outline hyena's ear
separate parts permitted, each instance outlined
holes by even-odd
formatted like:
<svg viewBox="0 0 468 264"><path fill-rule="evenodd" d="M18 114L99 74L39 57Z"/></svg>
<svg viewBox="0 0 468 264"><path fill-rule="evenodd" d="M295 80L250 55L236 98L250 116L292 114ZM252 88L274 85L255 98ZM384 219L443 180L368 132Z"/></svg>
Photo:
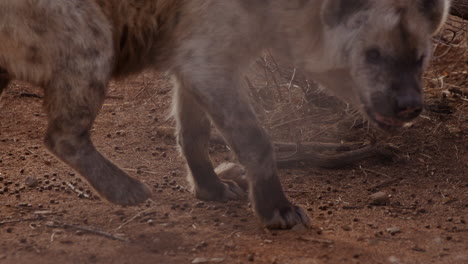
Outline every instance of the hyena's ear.
<svg viewBox="0 0 468 264"><path fill-rule="evenodd" d="M322 20L324 24L330 27L334 27L341 24L346 22L351 16L357 12L362 10L368 8L369 4L369 0L326 0L322 7L321 14Z"/></svg>
<svg viewBox="0 0 468 264"><path fill-rule="evenodd" d="M448 16L451 2L450 0L419 0L419 9L429 22L431 33L437 33L444 24Z"/></svg>

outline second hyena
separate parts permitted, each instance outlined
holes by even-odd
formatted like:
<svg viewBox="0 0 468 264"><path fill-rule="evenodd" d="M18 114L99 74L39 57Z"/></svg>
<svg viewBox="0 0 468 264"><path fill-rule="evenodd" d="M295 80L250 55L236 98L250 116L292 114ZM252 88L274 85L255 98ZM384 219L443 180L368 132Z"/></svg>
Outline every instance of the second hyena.
<svg viewBox="0 0 468 264"><path fill-rule="evenodd" d="M241 78L251 59L264 49L269 48L306 71L314 79L343 99L351 103L372 121L384 129L398 127L417 116L422 110L421 75L431 55L431 38L445 21L449 6L449 0L225 0L5 0L0 2L0 69L0 91L4 89L10 79L24 80L43 87L45 91L44 103L48 121L45 143L49 150L80 173L104 198L116 204L133 205L144 201L152 195L146 185L128 175L99 153L90 141L90 129L104 99L110 77L124 77L150 67L171 72L175 81L173 111L177 126L177 139L188 166L188 173L196 197L205 200L222 201L241 198L244 192L235 181L220 179L216 174L208 154L210 123L214 123L245 169L251 202L258 217L268 228L289 228L298 224L309 225L309 218L303 209L290 203L282 189L278 176L273 149L265 130L261 127L241 87Z"/></svg>

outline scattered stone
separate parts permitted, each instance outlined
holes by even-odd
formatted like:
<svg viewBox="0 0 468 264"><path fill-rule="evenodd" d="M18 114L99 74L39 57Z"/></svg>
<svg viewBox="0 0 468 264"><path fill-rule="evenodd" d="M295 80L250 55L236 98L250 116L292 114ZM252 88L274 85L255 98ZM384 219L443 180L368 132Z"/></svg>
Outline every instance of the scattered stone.
<svg viewBox="0 0 468 264"><path fill-rule="evenodd" d="M384 192L381 191L370 195L370 205L380 206L384 206L389 204L390 200L390 198L388 194Z"/></svg>
<svg viewBox="0 0 468 264"><path fill-rule="evenodd" d="M352 229L349 225L345 225L341 227L343 228L342 229L345 231L351 231Z"/></svg>
<svg viewBox="0 0 468 264"><path fill-rule="evenodd" d="M173 127L163 126L159 126L161 127L157 127L156 130L157 135L164 138L174 138L175 132L175 128Z"/></svg>
<svg viewBox="0 0 468 264"><path fill-rule="evenodd" d="M302 224L298 224L294 226L293 226L291 230L294 231L302 231L307 230L307 227Z"/></svg>
<svg viewBox="0 0 468 264"><path fill-rule="evenodd" d="M418 247L413 247L412 250L418 252L426 252L426 250L422 248Z"/></svg>
<svg viewBox="0 0 468 264"><path fill-rule="evenodd" d="M217 258L212 258L211 257L210 262L215 263L220 263L224 261L225 259L226 258L219 257Z"/></svg>
<svg viewBox="0 0 468 264"><path fill-rule="evenodd" d="M196 264L211 263L222 263L225 259L226 258L220 257L212 258L210 259L202 257L196 257L192 262L192 264Z"/></svg>
<svg viewBox="0 0 468 264"><path fill-rule="evenodd" d="M31 188L33 188L37 186L38 184L38 179L34 177L29 176L27 177L26 177L25 181L25 185Z"/></svg>
<svg viewBox="0 0 468 264"><path fill-rule="evenodd" d="M200 257L195 258L192 262L192 264L196 264L209 263L209 259Z"/></svg>
<svg viewBox="0 0 468 264"><path fill-rule="evenodd" d="M55 227L56 226L55 222L51 221L47 221L45 224L46 227Z"/></svg>
<svg viewBox="0 0 468 264"><path fill-rule="evenodd" d="M446 205L451 203L457 200L455 199L447 196L441 199L443 204L444 204Z"/></svg>
<svg viewBox="0 0 468 264"><path fill-rule="evenodd" d="M394 256L391 256L388 258L388 262L392 264L398 264L402 262L398 259L398 258Z"/></svg>
<svg viewBox="0 0 468 264"><path fill-rule="evenodd" d="M401 233L401 229L398 227L389 227L391 228L387 228L386 230L389 234L394 235L400 233Z"/></svg>

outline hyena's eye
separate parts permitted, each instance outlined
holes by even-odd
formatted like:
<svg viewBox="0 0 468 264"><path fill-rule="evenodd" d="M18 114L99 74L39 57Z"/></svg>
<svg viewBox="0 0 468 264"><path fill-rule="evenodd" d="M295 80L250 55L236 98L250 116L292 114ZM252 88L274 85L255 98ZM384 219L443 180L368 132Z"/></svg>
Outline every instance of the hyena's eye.
<svg viewBox="0 0 468 264"><path fill-rule="evenodd" d="M365 54L366 60L367 62L373 64L377 64L381 62L382 56L380 52L377 48L371 48L367 50L366 50Z"/></svg>

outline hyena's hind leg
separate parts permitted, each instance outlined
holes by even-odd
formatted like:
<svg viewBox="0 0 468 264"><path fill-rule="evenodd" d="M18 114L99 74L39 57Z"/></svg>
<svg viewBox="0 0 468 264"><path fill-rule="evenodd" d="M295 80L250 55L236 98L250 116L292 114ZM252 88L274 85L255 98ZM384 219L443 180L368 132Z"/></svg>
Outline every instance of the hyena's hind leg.
<svg viewBox="0 0 468 264"><path fill-rule="evenodd" d="M186 91L190 88L184 86L185 84L182 78L175 77L176 86L175 90L173 106L173 114L176 120L177 130L176 134L181 153L187 161L188 169L188 178L191 184L196 197L202 200L213 201L223 201L239 199L244 197L244 192L234 180L230 180L220 179L215 172L208 152L210 132L210 122L204 111L189 92Z"/></svg>
<svg viewBox="0 0 468 264"><path fill-rule="evenodd" d="M111 26L97 5L92 1L0 1L0 9L6 5L9 12L3 12L0 16L0 60L7 71L16 78L44 87L45 93L44 101L49 123L45 140L46 145L50 151L81 174L101 196L114 203L124 205L132 205L140 203L150 197L150 191L146 185L130 177L98 152L93 145L90 138L90 131L95 118L104 100L107 84L113 68L113 43Z"/></svg>
<svg viewBox="0 0 468 264"><path fill-rule="evenodd" d="M97 151L90 140L90 131L93 122L103 102L107 81L94 76L91 71L81 76L81 80L59 76L46 87L46 106L49 122L45 142L49 150L59 158L79 172L101 196L113 203L123 205L133 205L143 202L149 198L151 193L147 186L141 182L129 176Z"/></svg>
<svg viewBox="0 0 468 264"><path fill-rule="evenodd" d="M149 188L143 183L129 176L96 150L90 138L90 131L95 118L103 103L105 97L107 86L113 67L113 49L111 28L107 21L98 10L95 10L93 5L83 4L79 1L63 1L62 5L69 5L67 11L71 14L61 16L55 20L55 25L51 27L60 29L47 35L50 39L44 39L45 45L53 45L51 50L57 50L52 53L53 73L48 81L44 82L45 96L45 107L49 122L45 142L49 150L59 158L80 173L101 196L113 203L123 205L133 205L141 203L148 199L151 195ZM40 45L36 53L39 57L44 52ZM65 24L64 29L60 28L61 24ZM60 22L68 18L67 23Z"/></svg>

